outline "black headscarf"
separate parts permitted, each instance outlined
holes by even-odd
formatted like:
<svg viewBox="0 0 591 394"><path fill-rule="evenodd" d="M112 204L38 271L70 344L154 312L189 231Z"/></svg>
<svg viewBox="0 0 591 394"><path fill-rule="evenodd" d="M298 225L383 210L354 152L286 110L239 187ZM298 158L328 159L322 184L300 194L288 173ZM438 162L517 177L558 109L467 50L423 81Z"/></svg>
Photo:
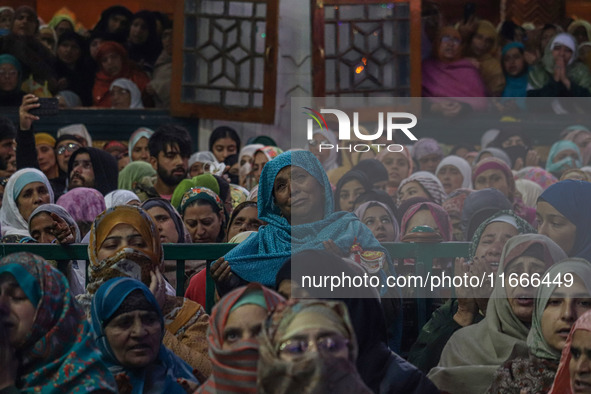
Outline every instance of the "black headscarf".
<svg viewBox="0 0 591 394"><path fill-rule="evenodd" d="M334 195L335 203L334 205L335 211L339 211L343 208L340 207L340 192L344 185L353 180L356 180L360 182L364 188L366 192L372 189L372 185L365 173L360 171L355 170L351 170L341 177L342 178L338 181Z"/></svg>
<svg viewBox="0 0 591 394"><path fill-rule="evenodd" d="M146 41L141 44L133 44L128 41L127 46L129 58L139 64L144 64L147 68L151 69L160 54L162 50L162 44L157 32L156 17L152 11L143 10L134 14L130 19L130 27L135 19L141 19L145 21L148 31L148 36Z"/></svg>
<svg viewBox="0 0 591 394"><path fill-rule="evenodd" d="M118 164L115 158L110 154L100 149L91 147L82 147L72 154L68 163L68 180L73 168L73 164L77 156L82 153L88 153L92 164L95 178L95 183L94 188L103 194L103 196L117 189L118 175Z"/></svg>
<svg viewBox="0 0 591 394"><path fill-rule="evenodd" d="M123 6L117 5L108 8L102 12L99 22L95 26L93 30L102 31L110 34L109 40L116 41L123 44L127 41L127 39L129 32L129 27L131 24L133 14L130 10ZM114 33L108 33L108 26L109 18L113 15L123 15L128 19L129 23L127 29Z"/></svg>

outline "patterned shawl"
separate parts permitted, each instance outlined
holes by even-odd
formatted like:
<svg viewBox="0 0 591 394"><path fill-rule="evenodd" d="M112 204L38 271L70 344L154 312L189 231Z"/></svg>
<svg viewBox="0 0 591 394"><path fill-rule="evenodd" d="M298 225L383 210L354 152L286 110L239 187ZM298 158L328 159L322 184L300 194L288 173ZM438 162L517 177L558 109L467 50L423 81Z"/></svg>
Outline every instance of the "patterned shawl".
<svg viewBox="0 0 591 394"><path fill-rule="evenodd" d="M23 347L17 350L20 357L19 374L16 385L20 392L29 393L37 392L57 394L76 391L83 386L85 391L102 390L109 392L116 392L116 385L112 375L100 359L100 354L96 348L90 334L90 328L82 309L70 294L68 282L64 275L39 256L28 253L15 253L0 259L0 273L7 272L12 274L28 296L31 292L36 291L35 298L39 298L36 310L35 322Z"/></svg>
<svg viewBox="0 0 591 394"><path fill-rule="evenodd" d="M258 284L252 283L247 286L236 289L224 296L213 308L208 331L209 353L213 369L212 374L204 384L198 388L197 393L219 394L242 393L257 393L257 364L259 356L259 346L257 341L253 340L241 341L233 350L223 350L223 335L226 323L233 307L247 292L258 290L262 291L269 311L273 310L278 304L284 300L280 295L269 289Z"/></svg>

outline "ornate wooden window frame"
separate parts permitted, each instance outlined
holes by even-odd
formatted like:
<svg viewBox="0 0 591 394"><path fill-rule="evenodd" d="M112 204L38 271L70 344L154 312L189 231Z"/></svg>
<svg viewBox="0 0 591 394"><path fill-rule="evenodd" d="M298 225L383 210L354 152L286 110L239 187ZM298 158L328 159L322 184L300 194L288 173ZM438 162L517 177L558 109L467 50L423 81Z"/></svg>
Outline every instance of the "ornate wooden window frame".
<svg viewBox="0 0 591 394"><path fill-rule="evenodd" d="M174 19L173 37L175 44L173 50L171 91L171 115L182 117L193 117L262 123L273 123L275 119L276 84L277 74L278 34L278 24L279 0L230 0L234 3L266 3L265 30L263 89L262 107L225 106L214 104L207 104L196 102L185 102L181 100L184 69L185 35L185 0L176 0Z"/></svg>
<svg viewBox="0 0 591 394"><path fill-rule="evenodd" d="M410 40L409 44L410 70L410 97L421 97L421 0L311 0L312 36L312 63L313 93L315 97L322 97L326 96L326 74L325 51L325 7L330 6L357 5L375 4L402 3L409 4L409 12Z"/></svg>

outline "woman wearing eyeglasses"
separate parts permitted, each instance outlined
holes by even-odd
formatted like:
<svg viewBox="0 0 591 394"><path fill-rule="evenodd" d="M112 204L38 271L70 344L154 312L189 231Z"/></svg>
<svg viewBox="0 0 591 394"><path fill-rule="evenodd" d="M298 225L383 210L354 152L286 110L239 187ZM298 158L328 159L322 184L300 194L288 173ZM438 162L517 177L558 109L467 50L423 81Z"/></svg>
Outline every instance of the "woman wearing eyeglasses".
<svg viewBox="0 0 591 394"><path fill-rule="evenodd" d="M259 339L260 344L258 370L258 379L259 393L290 393L295 392L316 393L371 393L359 375L355 363L357 356L357 344L346 306L341 302L310 300L298 300L300 301L280 305L267 320Z"/></svg>

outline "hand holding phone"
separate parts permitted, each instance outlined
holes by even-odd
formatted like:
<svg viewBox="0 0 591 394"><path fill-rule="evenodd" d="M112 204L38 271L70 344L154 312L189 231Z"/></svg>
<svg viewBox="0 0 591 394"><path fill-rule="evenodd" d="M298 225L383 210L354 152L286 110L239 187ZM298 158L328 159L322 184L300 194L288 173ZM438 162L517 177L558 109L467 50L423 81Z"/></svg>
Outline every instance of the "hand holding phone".
<svg viewBox="0 0 591 394"><path fill-rule="evenodd" d="M32 115L39 116L53 116L58 114L59 108L59 102L57 98L38 98L38 102L39 106L35 108L33 108L29 111Z"/></svg>

